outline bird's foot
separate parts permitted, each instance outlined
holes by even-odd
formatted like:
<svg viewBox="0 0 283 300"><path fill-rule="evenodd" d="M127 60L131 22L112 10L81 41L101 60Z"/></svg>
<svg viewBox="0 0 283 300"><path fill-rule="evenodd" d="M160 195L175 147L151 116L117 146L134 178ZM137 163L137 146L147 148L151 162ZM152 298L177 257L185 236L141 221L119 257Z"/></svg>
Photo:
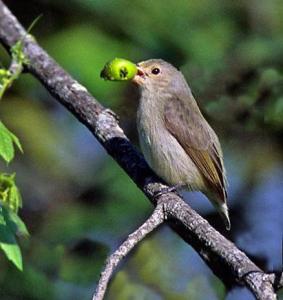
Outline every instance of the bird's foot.
<svg viewBox="0 0 283 300"><path fill-rule="evenodd" d="M107 108L103 110L105 111L104 112L108 113L109 114L117 120L115 121L119 121L119 117L115 112L108 108Z"/></svg>
<svg viewBox="0 0 283 300"><path fill-rule="evenodd" d="M177 185L169 187L164 187L162 188L154 194L154 198L159 198L161 195L172 192L176 192L183 186L181 185Z"/></svg>

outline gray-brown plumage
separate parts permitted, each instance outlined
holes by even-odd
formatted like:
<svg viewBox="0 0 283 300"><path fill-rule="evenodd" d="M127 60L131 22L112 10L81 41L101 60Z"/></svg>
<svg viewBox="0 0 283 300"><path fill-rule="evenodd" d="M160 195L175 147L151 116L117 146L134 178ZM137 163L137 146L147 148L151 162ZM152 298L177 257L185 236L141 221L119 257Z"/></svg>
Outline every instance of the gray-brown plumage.
<svg viewBox="0 0 283 300"><path fill-rule="evenodd" d="M148 163L154 171L170 185L184 187L190 190L198 190L204 193L211 201L218 210L225 222L226 228L230 229L230 223L226 201L227 197L225 172L221 147L217 136L213 130L204 118L200 111L183 74L170 64L160 59L152 59L138 64L138 72L133 81L139 86L141 94L137 116L137 124L141 149Z"/></svg>

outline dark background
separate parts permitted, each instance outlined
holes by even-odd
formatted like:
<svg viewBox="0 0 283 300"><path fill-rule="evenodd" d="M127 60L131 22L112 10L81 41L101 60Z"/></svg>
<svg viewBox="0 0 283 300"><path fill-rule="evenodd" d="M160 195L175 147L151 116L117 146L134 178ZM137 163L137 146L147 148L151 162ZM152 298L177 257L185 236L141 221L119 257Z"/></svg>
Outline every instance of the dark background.
<svg viewBox="0 0 283 300"><path fill-rule="evenodd" d="M171 62L183 71L204 114L218 134L223 147L229 183L229 205L231 214L232 230L227 234L219 217L208 201L198 193L185 193L186 200L213 225L241 248L265 271L279 271L282 267L283 191L283 167L282 160L283 138L283 1L246 1L204 0L194 1L68 0L34 0L26 1L6 0L7 4L22 23L27 28L38 15L44 14L32 31L36 39L57 61L92 93L99 101L119 114L122 127L136 145L135 115L137 94L135 87L128 83L105 82L98 77L104 63L116 57L123 57L136 62L150 58L162 58ZM16 171L18 185L22 191L24 206L20 213L28 227L32 237L20 240L24 260L24 273L19 272L1 253L0 260L0 299L90 299L105 259L153 210L150 204L127 176L105 152L84 126L54 100L30 74L23 74L6 95L0 105L0 118L21 140L24 150L9 167L1 165L1 170ZM123 263L113 280L106 298L118 300L164 299L168 300L199 299L253 299L249 292L239 287L228 291L199 258L193 249L166 227L162 227L139 245ZM0 46L0 60L8 66L9 58Z"/></svg>

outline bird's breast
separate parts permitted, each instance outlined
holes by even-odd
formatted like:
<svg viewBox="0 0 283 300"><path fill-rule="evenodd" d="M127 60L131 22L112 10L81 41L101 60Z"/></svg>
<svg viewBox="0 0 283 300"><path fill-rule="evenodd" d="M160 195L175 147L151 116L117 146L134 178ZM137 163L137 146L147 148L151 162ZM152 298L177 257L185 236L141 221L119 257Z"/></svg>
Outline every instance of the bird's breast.
<svg viewBox="0 0 283 300"><path fill-rule="evenodd" d="M170 185L177 185L181 184L193 189L200 189L203 182L198 170L195 165L182 147L166 128L164 121L162 107L161 111L150 105L150 104L145 107L141 100L137 115L137 124L140 146L147 162L154 171Z"/></svg>

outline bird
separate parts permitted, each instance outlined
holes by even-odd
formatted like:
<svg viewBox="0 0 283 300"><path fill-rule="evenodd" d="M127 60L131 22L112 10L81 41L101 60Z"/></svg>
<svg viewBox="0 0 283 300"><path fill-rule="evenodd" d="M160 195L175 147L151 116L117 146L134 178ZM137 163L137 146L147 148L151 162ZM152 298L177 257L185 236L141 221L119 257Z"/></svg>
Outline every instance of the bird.
<svg viewBox="0 0 283 300"><path fill-rule="evenodd" d="M169 63L161 59L150 59L136 64L138 70L132 80L138 87L140 93L137 114L137 128L141 150L147 162L157 175L171 186L194 191L200 191L208 198L219 213L223 220L227 231L231 226L227 203L227 182L222 150L218 137L201 112L188 84L182 72Z"/></svg>

